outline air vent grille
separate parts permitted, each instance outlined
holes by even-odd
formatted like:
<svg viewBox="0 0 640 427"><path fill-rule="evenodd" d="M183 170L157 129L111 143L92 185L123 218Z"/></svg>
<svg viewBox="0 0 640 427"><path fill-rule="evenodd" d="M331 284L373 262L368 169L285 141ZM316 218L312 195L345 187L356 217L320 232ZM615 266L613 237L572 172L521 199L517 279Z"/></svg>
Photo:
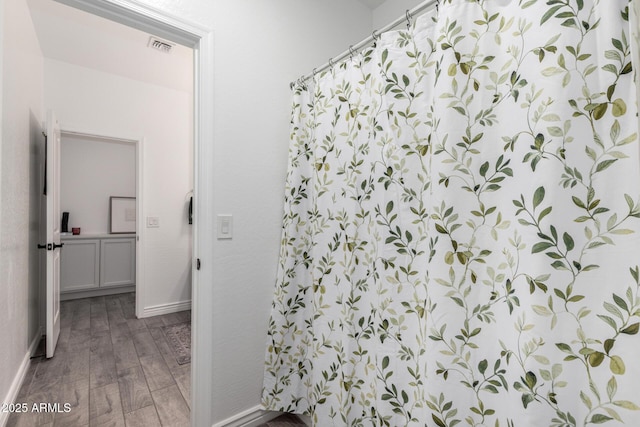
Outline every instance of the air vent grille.
<svg viewBox="0 0 640 427"><path fill-rule="evenodd" d="M152 36L149 41L148 47L152 48L161 51L161 52L170 53L172 49L175 45L171 43Z"/></svg>

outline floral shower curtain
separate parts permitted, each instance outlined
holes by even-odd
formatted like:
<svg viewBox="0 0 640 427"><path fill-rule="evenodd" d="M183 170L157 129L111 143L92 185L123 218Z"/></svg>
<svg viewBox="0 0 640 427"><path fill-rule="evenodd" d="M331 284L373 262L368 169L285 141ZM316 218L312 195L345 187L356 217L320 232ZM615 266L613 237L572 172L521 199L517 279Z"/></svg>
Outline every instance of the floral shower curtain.
<svg viewBox="0 0 640 427"><path fill-rule="evenodd" d="M266 409L309 414L316 426L533 426L640 425L640 318L640 157L628 0L453 0L442 3L438 15L424 14L407 30L386 33L369 49L315 78L312 86L295 88L283 231L277 282L268 335L263 400Z"/></svg>

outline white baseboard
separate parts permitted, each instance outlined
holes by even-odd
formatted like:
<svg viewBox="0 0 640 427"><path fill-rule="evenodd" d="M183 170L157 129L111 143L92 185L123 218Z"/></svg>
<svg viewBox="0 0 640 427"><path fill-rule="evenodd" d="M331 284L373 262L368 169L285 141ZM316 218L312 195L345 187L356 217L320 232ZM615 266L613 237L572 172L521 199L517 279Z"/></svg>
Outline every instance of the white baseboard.
<svg viewBox="0 0 640 427"><path fill-rule="evenodd" d="M268 411L264 410L262 406L260 405L249 409L215 424L211 427L255 427L267 422L281 415L281 413Z"/></svg>
<svg viewBox="0 0 640 427"><path fill-rule="evenodd" d="M100 296L115 295L115 294L135 292L137 287L134 285L128 285L126 286L114 287L112 288L96 289L80 291L62 292L60 294L60 300L63 301L85 298Z"/></svg>
<svg viewBox="0 0 640 427"><path fill-rule="evenodd" d="M145 307L141 316L138 317L143 318L172 313L183 311L191 309L191 300L183 301L172 303L158 305L149 307Z"/></svg>
<svg viewBox="0 0 640 427"><path fill-rule="evenodd" d="M21 363L8 392L4 400L1 401L4 403L15 403L16 398L23 383L31 362L31 356L35 351L42 337L42 329L40 329L31 343ZM9 419L10 413L8 412L0 411L0 427L4 427Z"/></svg>

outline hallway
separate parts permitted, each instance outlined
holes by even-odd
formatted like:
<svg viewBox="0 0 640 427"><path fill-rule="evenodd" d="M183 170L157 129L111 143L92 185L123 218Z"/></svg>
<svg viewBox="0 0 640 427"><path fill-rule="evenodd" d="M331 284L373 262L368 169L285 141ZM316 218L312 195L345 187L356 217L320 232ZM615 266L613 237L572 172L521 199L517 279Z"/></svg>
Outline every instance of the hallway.
<svg viewBox="0 0 640 427"><path fill-rule="evenodd" d="M117 427L150 426L188 426L190 417L190 363L179 365L161 327L190 321L191 312L187 311L141 319L135 317L135 293L65 301L61 303L61 332L55 356L51 359L33 359L15 403L27 403L30 409L34 402L60 402L59 412L14 414L10 417L8 426L90 426L105 425ZM64 412L63 404L70 404L72 410Z"/></svg>

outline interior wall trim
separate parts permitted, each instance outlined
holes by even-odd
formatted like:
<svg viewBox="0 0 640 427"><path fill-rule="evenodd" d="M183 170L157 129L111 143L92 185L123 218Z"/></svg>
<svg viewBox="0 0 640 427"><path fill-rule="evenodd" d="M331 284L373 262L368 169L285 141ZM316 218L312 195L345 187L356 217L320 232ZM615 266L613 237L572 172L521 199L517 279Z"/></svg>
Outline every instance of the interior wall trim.
<svg viewBox="0 0 640 427"><path fill-rule="evenodd" d="M191 310L192 304L191 300L186 301L182 301L176 302L147 307L144 308L142 314L138 318L143 318L173 313L187 310Z"/></svg>
<svg viewBox="0 0 640 427"><path fill-rule="evenodd" d="M258 405L219 422L213 425L212 427L256 427L277 417L282 414L264 410L262 406Z"/></svg>
<svg viewBox="0 0 640 427"><path fill-rule="evenodd" d="M43 334L43 330L41 326L29 346L27 351L12 382L9 390L2 402L7 404L12 403L17 403L16 401L19 391L22 386L31 363L31 356L34 354ZM10 411L0 411L0 426L4 427L7 423L10 415Z"/></svg>

